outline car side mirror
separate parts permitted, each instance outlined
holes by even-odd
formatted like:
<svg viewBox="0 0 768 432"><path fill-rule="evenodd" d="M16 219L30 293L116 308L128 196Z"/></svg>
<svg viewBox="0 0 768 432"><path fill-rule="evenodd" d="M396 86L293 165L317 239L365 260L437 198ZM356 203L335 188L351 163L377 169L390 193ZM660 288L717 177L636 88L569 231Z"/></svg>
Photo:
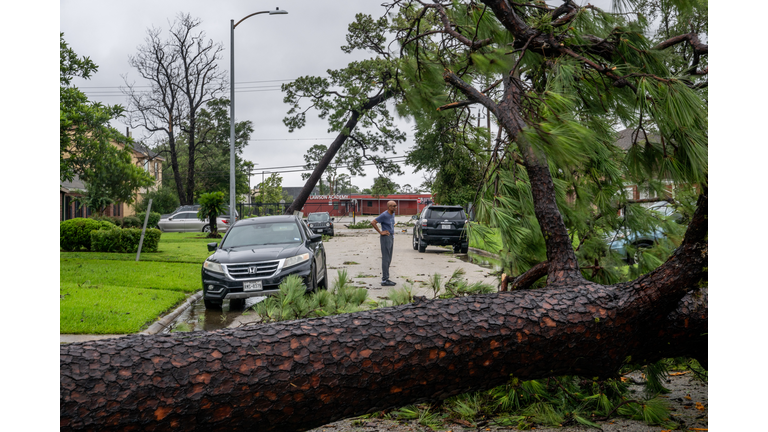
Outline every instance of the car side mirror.
<svg viewBox="0 0 768 432"><path fill-rule="evenodd" d="M417 220L418 219L418 215L414 215L410 218L413 220Z"/></svg>
<svg viewBox="0 0 768 432"><path fill-rule="evenodd" d="M317 242L322 240L322 235L320 234L312 234L311 236L310 234L309 241L312 242Z"/></svg>
<svg viewBox="0 0 768 432"><path fill-rule="evenodd" d="M331 221L335 221L335 217L334 219L332 216Z"/></svg>
<svg viewBox="0 0 768 432"><path fill-rule="evenodd" d="M215 251L218 246L218 243L214 242L207 244L208 250L210 252L211 252Z"/></svg>

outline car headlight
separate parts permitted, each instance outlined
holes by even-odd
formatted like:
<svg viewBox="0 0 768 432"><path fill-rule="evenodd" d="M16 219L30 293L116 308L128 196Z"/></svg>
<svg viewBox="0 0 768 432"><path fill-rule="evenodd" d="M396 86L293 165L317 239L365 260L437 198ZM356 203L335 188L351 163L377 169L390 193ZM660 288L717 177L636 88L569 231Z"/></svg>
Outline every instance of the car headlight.
<svg viewBox="0 0 768 432"><path fill-rule="evenodd" d="M293 266L301 263L310 259L310 255L309 253L306 253L292 257L286 259L283 268L285 268Z"/></svg>
<svg viewBox="0 0 768 432"><path fill-rule="evenodd" d="M330 226L330 223L325 223L326 228L327 227Z"/></svg>
<svg viewBox="0 0 768 432"><path fill-rule="evenodd" d="M212 272L219 273L224 273L224 270L222 265L218 263L206 260L203 265L204 269L205 269Z"/></svg>

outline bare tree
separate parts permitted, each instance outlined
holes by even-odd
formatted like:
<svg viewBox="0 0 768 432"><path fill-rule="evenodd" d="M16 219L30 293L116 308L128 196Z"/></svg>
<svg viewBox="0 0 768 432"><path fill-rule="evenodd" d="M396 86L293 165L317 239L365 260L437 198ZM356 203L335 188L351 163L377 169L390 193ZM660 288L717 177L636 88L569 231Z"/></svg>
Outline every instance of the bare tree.
<svg viewBox="0 0 768 432"><path fill-rule="evenodd" d="M145 44L139 47L137 54L129 58L129 64L136 69L142 78L150 83L150 91L140 90L124 76L126 87L122 90L129 98L129 120L132 127L143 127L152 135L158 133L162 135L158 140L164 144L158 151L170 161L178 194L181 204L192 204L194 200L195 168L195 152L199 144L197 117L200 109L209 101L215 98L227 88L226 71L220 70L217 63L221 56L223 46L206 39L204 31L195 32L202 21L187 14L179 14L175 22L170 25L168 40L162 40L160 29L154 27L147 30ZM179 164L181 152L187 152L187 167L183 167Z"/></svg>

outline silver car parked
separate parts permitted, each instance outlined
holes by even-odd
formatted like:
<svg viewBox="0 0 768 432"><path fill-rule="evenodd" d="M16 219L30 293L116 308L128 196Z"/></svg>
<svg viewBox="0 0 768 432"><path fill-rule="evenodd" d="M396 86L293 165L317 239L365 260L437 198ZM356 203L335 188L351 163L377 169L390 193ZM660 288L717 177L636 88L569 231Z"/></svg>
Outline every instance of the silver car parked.
<svg viewBox="0 0 768 432"><path fill-rule="evenodd" d="M163 232L210 232L210 226L207 217L204 221L197 218L197 211L181 211L161 219L158 223L158 228ZM218 231L223 232L227 230L229 226L229 217L225 215L217 217L217 227Z"/></svg>

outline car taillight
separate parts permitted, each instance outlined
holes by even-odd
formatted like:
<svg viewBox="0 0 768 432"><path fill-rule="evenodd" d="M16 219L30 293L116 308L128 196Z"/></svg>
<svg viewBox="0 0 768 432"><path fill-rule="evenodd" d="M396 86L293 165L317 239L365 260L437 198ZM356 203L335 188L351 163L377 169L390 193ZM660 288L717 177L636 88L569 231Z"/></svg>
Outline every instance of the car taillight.
<svg viewBox="0 0 768 432"><path fill-rule="evenodd" d="M228 224L228 220L226 219L222 219L222 221L224 224Z"/></svg>
<svg viewBox="0 0 768 432"><path fill-rule="evenodd" d="M421 223L422 227L427 227L427 219L422 219Z"/></svg>

